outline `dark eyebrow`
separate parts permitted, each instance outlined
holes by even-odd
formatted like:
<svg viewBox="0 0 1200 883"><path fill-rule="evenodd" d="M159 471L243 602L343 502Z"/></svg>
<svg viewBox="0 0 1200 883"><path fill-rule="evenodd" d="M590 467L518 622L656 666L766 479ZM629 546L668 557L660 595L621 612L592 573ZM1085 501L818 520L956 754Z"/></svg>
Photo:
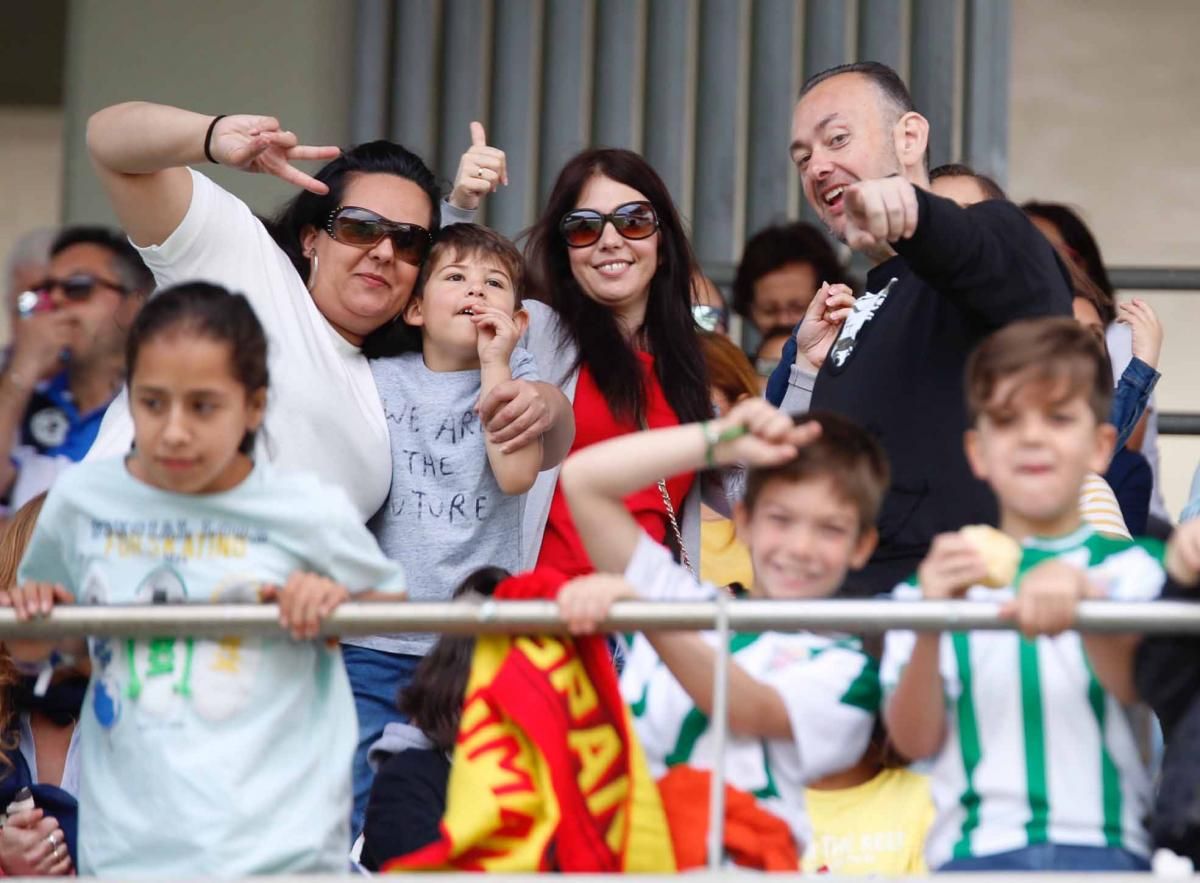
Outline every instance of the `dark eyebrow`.
<svg viewBox="0 0 1200 883"><path fill-rule="evenodd" d="M827 115L819 121L815 128L816 133L819 134L827 127L838 118L840 114L836 111ZM796 149L804 146L803 142L797 139L792 142L789 150L793 153Z"/></svg>
<svg viewBox="0 0 1200 883"><path fill-rule="evenodd" d="M454 263L448 264L440 268L438 272L452 269L463 270L467 269L471 265L466 261L460 261ZM489 266L486 270L486 275L500 275L507 279L511 280L507 271L496 267Z"/></svg>
<svg viewBox="0 0 1200 883"><path fill-rule="evenodd" d="M223 391L218 389L203 388L184 390L184 397L211 397L222 398L227 394ZM133 394L145 394L168 395L170 394L166 388L159 387L147 384L135 384L131 390Z"/></svg>

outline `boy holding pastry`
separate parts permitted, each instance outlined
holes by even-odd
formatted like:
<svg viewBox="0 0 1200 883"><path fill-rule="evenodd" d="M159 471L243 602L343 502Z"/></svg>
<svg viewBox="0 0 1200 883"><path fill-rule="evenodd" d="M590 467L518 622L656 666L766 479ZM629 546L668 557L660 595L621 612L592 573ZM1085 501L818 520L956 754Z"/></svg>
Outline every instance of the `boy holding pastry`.
<svg viewBox="0 0 1200 883"><path fill-rule="evenodd" d="M896 588L895 598L996 600L1021 631L888 633L880 672L886 694L885 719L895 747L911 760L929 758L936 815L925 846L929 868L941 870L1146 870L1150 844L1145 827L1153 790L1121 704L1135 701L1131 663L1136 636L1070 633L1078 601L1087 596L1129 600L1155 598L1164 580L1160 546L1100 536L1080 519L1079 493L1088 471L1103 472L1113 449L1115 430L1106 422L1113 388L1107 358L1092 334L1073 320L1055 318L1015 322L985 340L968 361L966 386L972 425L965 436L967 454L974 473L990 484L1000 503L1000 529L977 526L937 537L911 584Z"/></svg>

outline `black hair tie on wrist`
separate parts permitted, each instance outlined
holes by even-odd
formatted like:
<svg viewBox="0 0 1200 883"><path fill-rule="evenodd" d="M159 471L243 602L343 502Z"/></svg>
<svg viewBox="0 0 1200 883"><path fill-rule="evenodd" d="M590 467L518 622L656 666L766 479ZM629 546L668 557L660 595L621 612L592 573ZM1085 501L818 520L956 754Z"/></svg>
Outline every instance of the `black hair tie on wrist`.
<svg viewBox="0 0 1200 883"><path fill-rule="evenodd" d="M215 127L220 120L224 119L227 115L222 114L215 117L211 122L207 130L204 142L204 152L205 156L210 163L219 164L213 156L211 152L211 142Z"/></svg>

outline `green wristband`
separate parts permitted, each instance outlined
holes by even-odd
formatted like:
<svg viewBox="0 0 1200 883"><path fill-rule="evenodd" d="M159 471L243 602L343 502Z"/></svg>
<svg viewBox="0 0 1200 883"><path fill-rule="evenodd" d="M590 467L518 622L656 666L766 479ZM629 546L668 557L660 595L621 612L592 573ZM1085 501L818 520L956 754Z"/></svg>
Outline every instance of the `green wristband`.
<svg viewBox="0 0 1200 883"><path fill-rule="evenodd" d="M712 468L716 465L714 457L716 448L719 444L735 440L747 433L747 427L740 425L729 426L718 433L712 421L704 421L701 426L705 440L705 463L707 468Z"/></svg>

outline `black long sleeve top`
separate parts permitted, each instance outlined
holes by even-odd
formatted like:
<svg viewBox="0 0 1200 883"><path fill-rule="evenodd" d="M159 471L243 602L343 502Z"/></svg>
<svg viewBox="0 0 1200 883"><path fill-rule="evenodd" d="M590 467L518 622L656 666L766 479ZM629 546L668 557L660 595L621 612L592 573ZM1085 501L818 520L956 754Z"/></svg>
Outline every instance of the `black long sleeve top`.
<svg viewBox="0 0 1200 883"><path fill-rule="evenodd" d="M1067 273L1050 244L1016 205L1006 201L987 201L966 208L917 188L918 222L915 235L894 245L897 255L872 269L854 315L846 321L817 378L810 407L847 415L874 434L888 452L893 478L878 522L880 543L870 563L848 583L851 595L887 591L914 571L936 534L972 523L996 523L997 507L989 488L971 474L962 442L968 424L963 373L969 352L989 333L1016 319L1071 314L1071 293Z"/></svg>

